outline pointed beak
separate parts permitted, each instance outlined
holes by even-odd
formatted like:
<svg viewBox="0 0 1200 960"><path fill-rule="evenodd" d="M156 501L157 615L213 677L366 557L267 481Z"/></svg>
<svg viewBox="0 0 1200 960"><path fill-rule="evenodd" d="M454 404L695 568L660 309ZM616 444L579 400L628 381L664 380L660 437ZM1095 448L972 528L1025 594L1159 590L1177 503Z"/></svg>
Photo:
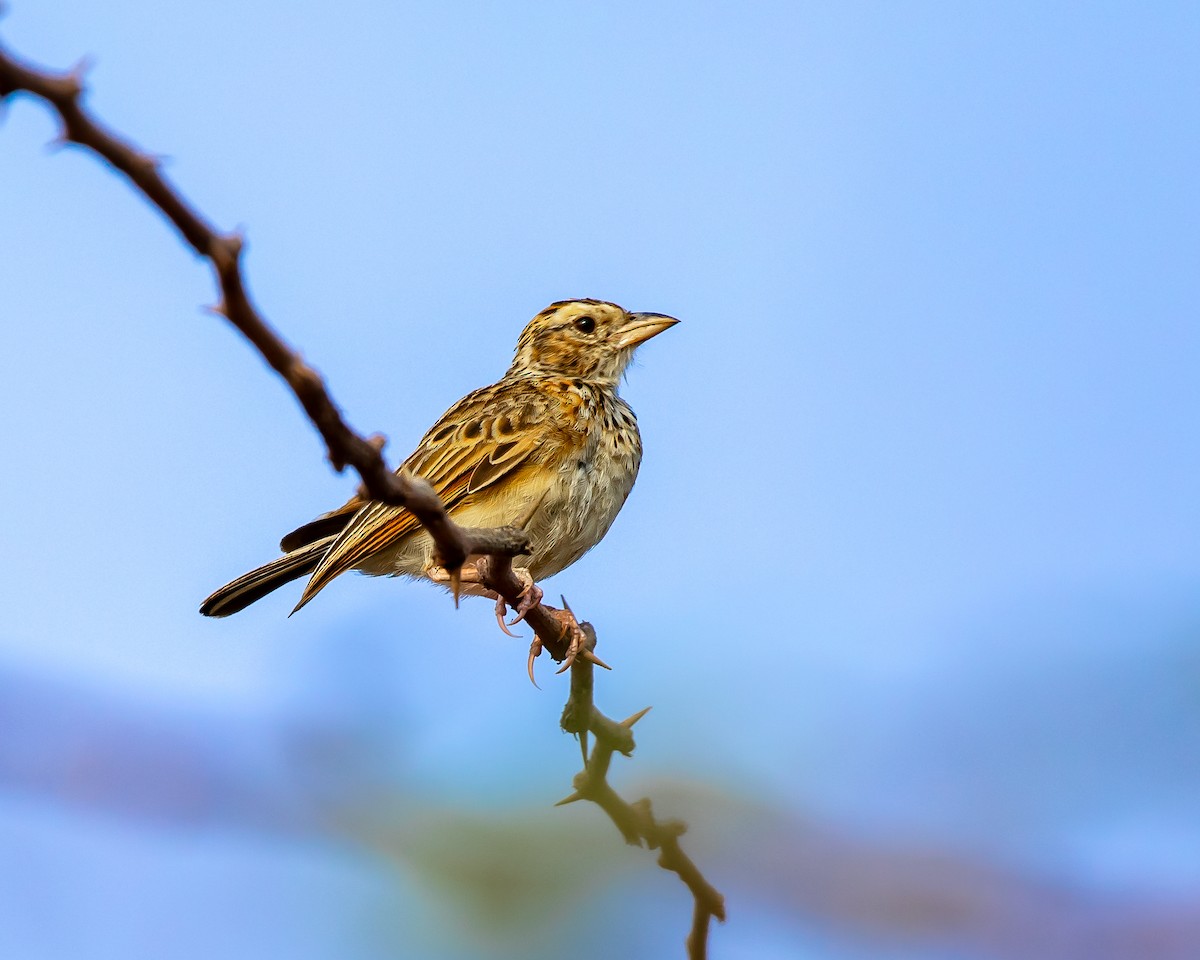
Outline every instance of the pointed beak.
<svg viewBox="0 0 1200 960"><path fill-rule="evenodd" d="M680 322L675 318L661 314L649 313L631 313L622 329L618 342L619 348L631 348L637 346Z"/></svg>

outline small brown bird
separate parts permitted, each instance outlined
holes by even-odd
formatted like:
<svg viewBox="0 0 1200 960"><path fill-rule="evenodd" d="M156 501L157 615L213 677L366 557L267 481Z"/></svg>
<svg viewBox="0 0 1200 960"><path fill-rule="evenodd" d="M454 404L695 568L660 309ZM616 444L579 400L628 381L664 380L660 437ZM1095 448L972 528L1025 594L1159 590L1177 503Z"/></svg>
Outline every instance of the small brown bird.
<svg viewBox="0 0 1200 960"><path fill-rule="evenodd" d="M634 413L616 391L638 345L679 322L663 314L631 313L612 303L586 299L556 302L533 318L521 334L512 365L499 382L474 391L451 407L426 434L402 468L429 481L456 522L470 527L522 526L530 537L531 554L514 559L530 583L553 575L571 565L604 537L630 492L639 469L643 449ZM216 590L199 608L204 616L223 617L238 611L295 578L311 574L295 613L340 574L353 569L372 575L423 577L445 583L446 573L433 565L433 541L407 509L356 498L286 535L280 543L284 555ZM493 596L480 588L464 585L464 591Z"/></svg>

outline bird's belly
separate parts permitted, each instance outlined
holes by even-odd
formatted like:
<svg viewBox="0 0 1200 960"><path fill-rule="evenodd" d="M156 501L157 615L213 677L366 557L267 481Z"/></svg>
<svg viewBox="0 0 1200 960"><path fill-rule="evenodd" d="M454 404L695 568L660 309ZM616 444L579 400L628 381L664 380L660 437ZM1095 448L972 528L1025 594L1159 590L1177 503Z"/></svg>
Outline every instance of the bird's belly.
<svg viewBox="0 0 1200 960"><path fill-rule="evenodd" d="M622 463L611 457L597 456L587 460L575 461L562 469L528 528L533 548L528 566L535 580L550 577L574 563L604 537L627 498L636 475L636 464Z"/></svg>
<svg viewBox="0 0 1200 960"><path fill-rule="evenodd" d="M629 455L599 451L576 458L552 471L537 470L508 485L502 496L491 495L473 502L470 498L451 512L456 523L466 527L495 527L524 522L531 544L530 555L513 558L515 565L528 568L535 581L550 577L574 563L603 538L622 507L636 478L640 458L633 449ZM430 563L434 551L431 539L423 529L372 555L357 568L372 575L421 575Z"/></svg>

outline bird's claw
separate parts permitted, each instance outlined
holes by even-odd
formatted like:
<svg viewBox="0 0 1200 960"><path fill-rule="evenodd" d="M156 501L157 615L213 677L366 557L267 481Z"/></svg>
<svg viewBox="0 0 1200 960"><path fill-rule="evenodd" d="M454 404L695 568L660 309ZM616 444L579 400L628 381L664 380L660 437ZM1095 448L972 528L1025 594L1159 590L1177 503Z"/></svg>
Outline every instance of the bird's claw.
<svg viewBox="0 0 1200 960"><path fill-rule="evenodd" d="M534 673L534 664L537 657L541 654L543 646L541 640L535 635L531 643L528 657L527 668L528 675L531 682L536 688L540 689L537 684Z"/></svg>
<svg viewBox="0 0 1200 960"><path fill-rule="evenodd" d="M528 612L541 602L544 595L542 590L537 586L528 570L524 568L514 568L514 573L522 583L522 589L519 602L514 609L515 618L508 622L508 626L512 626L522 621Z"/></svg>
<svg viewBox="0 0 1200 960"><path fill-rule="evenodd" d="M495 614L500 628L507 636L516 637L508 628L522 621L529 611L541 602L544 592L537 586L528 570L524 568L514 568L513 572L522 584L519 601L513 608L514 618L506 623L505 618L508 612L508 608L504 597L500 596L496 599Z"/></svg>
<svg viewBox="0 0 1200 960"><path fill-rule="evenodd" d="M498 597L495 606L495 614L499 628L508 636L514 638L518 638L518 635L513 633L509 630L505 620L508 610L507 606L503 597Z"/></svg>
<svg viewBox="0 0 1200 960"><path fill-rule="evenodd" d="M562 628L561 639L565 640L570 636L561 667L555 673L560 674L568 669L578 660L611 670L611 667L594 654L594 643L577 620L564 597L562 610L546 607L552 617L558 621ZM534 676L534 661L542 652L543 644L540 638L535 635L530 647L527 668L530 680L537 686Z"/></svg>
<svg viewBox="0 0 1200 960"><path fill-rule="evenodd" d="M553 612L556 619L562 624L564 631L564 639L569 638L568 647L562 665L556 673L560 674L570 668L577 658L599 662L587 646L587 637L575 616L563 597L564 609Z"/></svg>

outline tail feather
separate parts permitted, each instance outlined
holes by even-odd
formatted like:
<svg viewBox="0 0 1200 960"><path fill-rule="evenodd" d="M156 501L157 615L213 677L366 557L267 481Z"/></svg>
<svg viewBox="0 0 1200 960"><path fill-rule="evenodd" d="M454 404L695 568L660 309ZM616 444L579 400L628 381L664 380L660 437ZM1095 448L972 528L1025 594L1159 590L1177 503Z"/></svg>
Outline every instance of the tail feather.
<svg viewBox="0 0 1200 960"><path fill-rule="evenodd" d="M357 512L366 505L366 501L356 496L339 508L329 512L303 525L285 536L280 543L281 550L289 553L309 545L318 540L324 540L335 537L340 534Z"/></svg>
<svg viewBox="0 0 1200 960"><path fill-rule="evenodd" d="M252 570L218 589L200 605L200 614L211 617L224 617L238 612L286 583L310 573L315 569L335 537L327 537Z"/></svg>

